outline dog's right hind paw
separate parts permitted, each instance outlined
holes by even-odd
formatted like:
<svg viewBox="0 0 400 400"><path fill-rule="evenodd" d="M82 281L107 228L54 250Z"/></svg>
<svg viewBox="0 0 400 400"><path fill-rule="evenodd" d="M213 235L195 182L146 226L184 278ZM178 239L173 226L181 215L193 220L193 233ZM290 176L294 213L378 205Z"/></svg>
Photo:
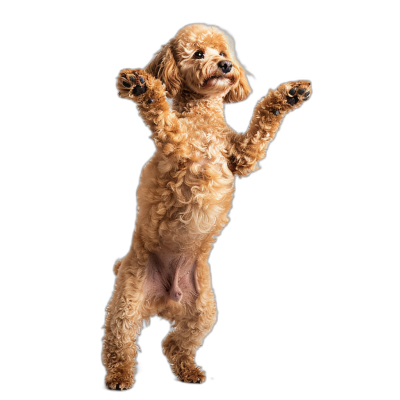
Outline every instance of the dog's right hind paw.
<svg viewBox="0 0 400 400"><path fill-rule="evenodd" d="M125 390L130 389L133 385L134 381L133 377L133 373L122 374L120 373L109 373L106 377L106 385L108 389L113 390Z"/></svg>

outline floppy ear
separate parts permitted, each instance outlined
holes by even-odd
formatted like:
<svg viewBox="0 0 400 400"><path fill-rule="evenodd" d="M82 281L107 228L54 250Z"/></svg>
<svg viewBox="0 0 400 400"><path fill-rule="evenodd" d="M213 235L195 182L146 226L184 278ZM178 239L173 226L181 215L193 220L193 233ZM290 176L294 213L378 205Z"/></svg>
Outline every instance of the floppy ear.
<svg viewBox="0 0 400 400"><path fill-rule="evenodd" d="M235 47L235 42L232 36L227 32L223 31L224 38L234 61L235 65L239 68L240 74L239 80L235 86L228 92L224 98L224 103L237 103L247 99L252 91L249 82L246 77L246 74L251 75L251 73L245 70L242 66L237 58Z"/></svg>
<svg viewBox="0 0 400 400"><path fill-rule="evenodd" d="M154 59L149 63L145 69L145 71L151 74L155 77L159 79L165 84L167 92L167 97L172 98L176 96L179 92L181 88L181 80L178 68L175 61L172 51L172 46L170 41L168 44L164 45L160 51L156 55Z"/></svg>
<svg viewBox="0 0 400 400"><path fill-rule="evenodd" d="M251 92L251 89L247 80L247 78L244 69L240 66L239 65L240 75L239 80L235 86L230 90L224 98L224 102L229 103L238 102L244 100L248 97Z"/></svg>

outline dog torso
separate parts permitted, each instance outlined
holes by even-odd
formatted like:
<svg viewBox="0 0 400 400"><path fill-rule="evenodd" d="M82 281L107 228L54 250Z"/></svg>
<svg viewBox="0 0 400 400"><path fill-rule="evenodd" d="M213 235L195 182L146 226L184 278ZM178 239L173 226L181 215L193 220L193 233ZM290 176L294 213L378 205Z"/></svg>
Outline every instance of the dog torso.
<svg viewBox="0 0 400 400"><path fill-rule="evenodd" d="M214 237L228 221L227 215L232 201L234 177L228 166L226 151L227 136L230 131L221 113L212 112L205 106L201 111L177 113L183 132L187 135L190 146L190 156L183 162L168 158L158 147L155 155L144 168L138 192L139 208L137 228L146 244L152 244L148 248L150 254L147 264L145 291L150 296L160 297L165 296L177 301L192 299L197 294L196 271L196 260L199 254L214 241Z"/></svg>

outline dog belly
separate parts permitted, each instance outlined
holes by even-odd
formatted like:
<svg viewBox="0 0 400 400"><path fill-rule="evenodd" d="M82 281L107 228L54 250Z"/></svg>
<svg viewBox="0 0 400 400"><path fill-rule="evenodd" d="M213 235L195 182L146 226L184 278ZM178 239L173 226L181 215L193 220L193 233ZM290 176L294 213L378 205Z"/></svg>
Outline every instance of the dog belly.
<svg viewBox="0 0 400 400"><path fill-rule="evenodd" d="M164 251L159 252L150 254L147 264L147 272L144 287L144 295L146 299L153 298L159 299L164 298L172 300L176 302L192 302L198 297L198 288L196 274L196 260L188 254L175 255Z"/></svg>

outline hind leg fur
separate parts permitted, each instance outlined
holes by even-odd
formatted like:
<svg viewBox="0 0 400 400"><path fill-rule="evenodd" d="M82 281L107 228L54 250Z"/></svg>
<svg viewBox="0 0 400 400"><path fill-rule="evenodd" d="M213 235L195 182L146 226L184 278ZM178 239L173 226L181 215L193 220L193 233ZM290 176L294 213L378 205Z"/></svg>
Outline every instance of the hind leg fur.
<svg viewBox="0 0 400 400"><path fill-rule="evenodd" d="M171 365L172 371L181 381L191 383L202 383L205 379L205 374L196 364L194 360L196 350L200 347L205 337L211 330L216 320L216 311L214 298L210 289L208 296L200 296L193 305L186 304L182 305L180 312L175 311L169 315L160 315L174 321L173 329L168 335L163 342L163 351Z"/></svg>
<svg viewBox="0 0 400 400"><path fill-rule="evenodd" d="M144 305L142 289L144 279L140 275L139 270L124 260L119 269L114 293L107 308L107 314L105 326L105 332L102 359L107 371L106 382L106 386L111 389L129 389L134 384L134 368L137 351L136 339L142 327L142 321L149 318L150 314L148 310Z"/></svg>

